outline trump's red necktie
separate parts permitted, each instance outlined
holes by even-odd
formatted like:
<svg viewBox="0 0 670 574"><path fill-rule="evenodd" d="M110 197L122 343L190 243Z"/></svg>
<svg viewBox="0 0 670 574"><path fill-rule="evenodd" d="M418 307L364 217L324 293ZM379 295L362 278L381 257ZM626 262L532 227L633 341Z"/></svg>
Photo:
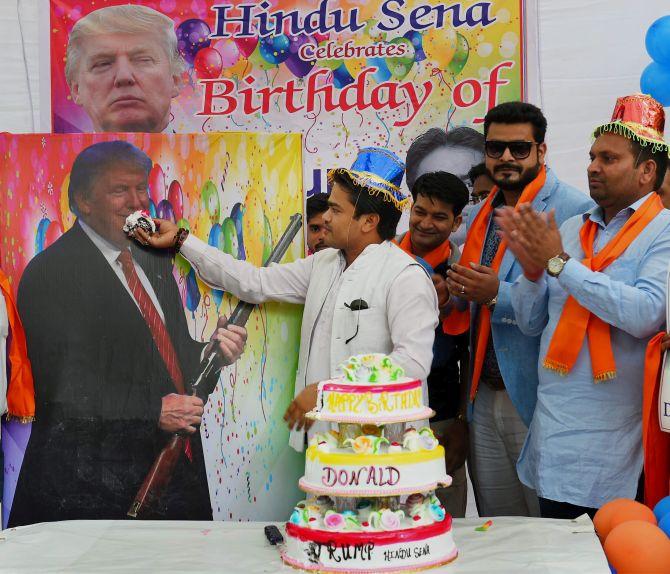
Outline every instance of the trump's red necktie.
<svg viewBox="0 0 670 574"><path fill-rule="evenodd" d="M183 376L176 353L168 332L155 306L140 280L132 260L130 250L123 250L118 258L130 290L151 333L157 348L167 368L169 374L177 390L181 395L185 392Z"/></svg>

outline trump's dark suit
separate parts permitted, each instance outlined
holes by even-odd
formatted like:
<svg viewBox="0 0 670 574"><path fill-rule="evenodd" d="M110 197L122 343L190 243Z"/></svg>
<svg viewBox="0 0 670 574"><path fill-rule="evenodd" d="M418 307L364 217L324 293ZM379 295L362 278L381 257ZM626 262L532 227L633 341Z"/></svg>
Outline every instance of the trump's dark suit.
<svg viewBox="0 0 670 574"><path fill-rule="evenodd" d="M153 460L169 438L158 426L162 397L176 391L140 311L108 263L77 222L72 228L29 263L19 283L18 306L25 327L36 387L36 418L20 474L8 525L70 519L123 519ZM176 283L172 276L172 259L168 252L148 252L133 244L133 257L148 277L164 313L166 325L187 381L197 369L203 344L191 340ZM183 456L156 517L172 519L212 519L200 438L198 432L192 437L193 463Z"/></svg>

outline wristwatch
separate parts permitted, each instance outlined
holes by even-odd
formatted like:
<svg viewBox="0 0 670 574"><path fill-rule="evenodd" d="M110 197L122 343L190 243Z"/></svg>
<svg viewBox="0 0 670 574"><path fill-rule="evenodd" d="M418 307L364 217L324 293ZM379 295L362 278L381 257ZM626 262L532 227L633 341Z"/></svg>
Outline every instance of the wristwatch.
<svg viewBox="0 0 670 574"><path fill-rule="evenodd" d="M567 253L563 252L558 255L553 257L548 260L546 269L548 274L553 277L558 277L562 271L570 257Z"/></svg>

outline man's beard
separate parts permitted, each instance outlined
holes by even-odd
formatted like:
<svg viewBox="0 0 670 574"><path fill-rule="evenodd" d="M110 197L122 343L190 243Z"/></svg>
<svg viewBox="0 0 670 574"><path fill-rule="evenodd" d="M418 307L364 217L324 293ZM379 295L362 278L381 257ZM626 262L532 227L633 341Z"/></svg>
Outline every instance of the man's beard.
<svg viewBox="0 0 670 574"><path fill-rule="evenodd" d="M504 164L497 166L495 171L487 170L489 176L493 181L501 190L515 192L520 192L537 177L542 166L542 164L538 162L535 166L528 168L523 172L521 168L515 164ZM507 179L497 176L496 173L505 169L521 172L519 179L515 181L510 181Z"/></svg>

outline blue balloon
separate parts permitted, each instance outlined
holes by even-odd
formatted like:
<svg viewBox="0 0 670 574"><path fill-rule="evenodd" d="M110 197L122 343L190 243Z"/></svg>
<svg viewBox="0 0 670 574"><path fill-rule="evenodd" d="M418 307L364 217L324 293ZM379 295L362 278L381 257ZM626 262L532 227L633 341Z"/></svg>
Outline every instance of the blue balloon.
<svg viewBox="0 0 670 574"><path fill-rule="evenodd" d="M45 243L47 230L51 222L48 218L42 218L39 223L36 231L35 242L35 253L37 254L43 251Z"/></svg>
<svg viewBox="0 0 670 574"><path fill-rule="evenodd" d="M658 527L669 537L670 537L670 513L664 516L658 523Z"/></svg>
<svg viewBox="0 0 670 574"><path fill-rule="evenodd" d="M152 200L149 200L149 208L150 216L153 218L157 217L157 213L156 206Z"/></svg>
<svg viewBox="0 0 670 574"><path fill-rule="evenodd" d="M651 62L644 70L641 77L640 84L642 92L650 95L665 107L670 106L670 66L664 66L655 62Z"/></svg>
<svg viewBox="0 0 670 574"><path fill-rule="evenodd" d="M211 228L208 239L208 244L222 251L223 251L223 247L224 239L221 225L219 223L215 223ZM217 308L218 309L221 303L224 293L222 290L212 288L211 292Z"/></svg>
<svg viewBox="0 0 670 574"><path fill-rule="evenodd" d="M281 35L272 37L267 37L260 40L260 54L267 62L276 65L282 63L290 57L291 53L289 50L290 40L286 35L282 34Z"/></svg>
<svg viewBox="0 0 670 574"><path fill-rule="evenodd" d="M342 65L333 71L333 84L337 89L341 89L354 82L354 80L344 62Z"/></svg>
<svg viewBox="0 0 670 574"><path fill-rule="evenodd" d="M654 514L656 518L659 523L666 515L670 514L670 496L666 496L660 500L655 506L653 510Z"/></svg>
<svg viewBox="0 0 670 574"><path fill-rule="evenodd" d="M408 30L403 36L408 39L412 42L415 50L415 62L419 62L425 60L427 57L422 47L422 37L421 33L415 30Z"/></svg>
<svg viewBox="0 0 670 574"><path fill-rule="evenodd" d="M237 260L245 260L246 256L244 248L243 233L242 219L244 212L244 206L240 203L235 203L232 209L230 216L234 223L237 232L238 246Z"/></svg>
<svg viewBox="0 0 670 574"><path fill-rule="evenodd" d="M651 25L646 34L645 43L647 51L651 57L655 62L666 66L670 66L670 15L666 15L658 19Z"/></svg>
<svg viewBox="0 0 670 574"><path fill-rule="evenodd" d="M366 58L366 67L376 67L377 71L373 74L373 78L377 83L381 83L386 81L391 77L391 73L386 63L385 58L377 57L373 58Z"/></svg>
<svg viewBox="0 0 670 574"><path fill-rule="evenodd" d="M197 283L196 276L194 270L191 268L186 278L186 306L192 313L196 310L200 302L201 296Z"/></svg>

